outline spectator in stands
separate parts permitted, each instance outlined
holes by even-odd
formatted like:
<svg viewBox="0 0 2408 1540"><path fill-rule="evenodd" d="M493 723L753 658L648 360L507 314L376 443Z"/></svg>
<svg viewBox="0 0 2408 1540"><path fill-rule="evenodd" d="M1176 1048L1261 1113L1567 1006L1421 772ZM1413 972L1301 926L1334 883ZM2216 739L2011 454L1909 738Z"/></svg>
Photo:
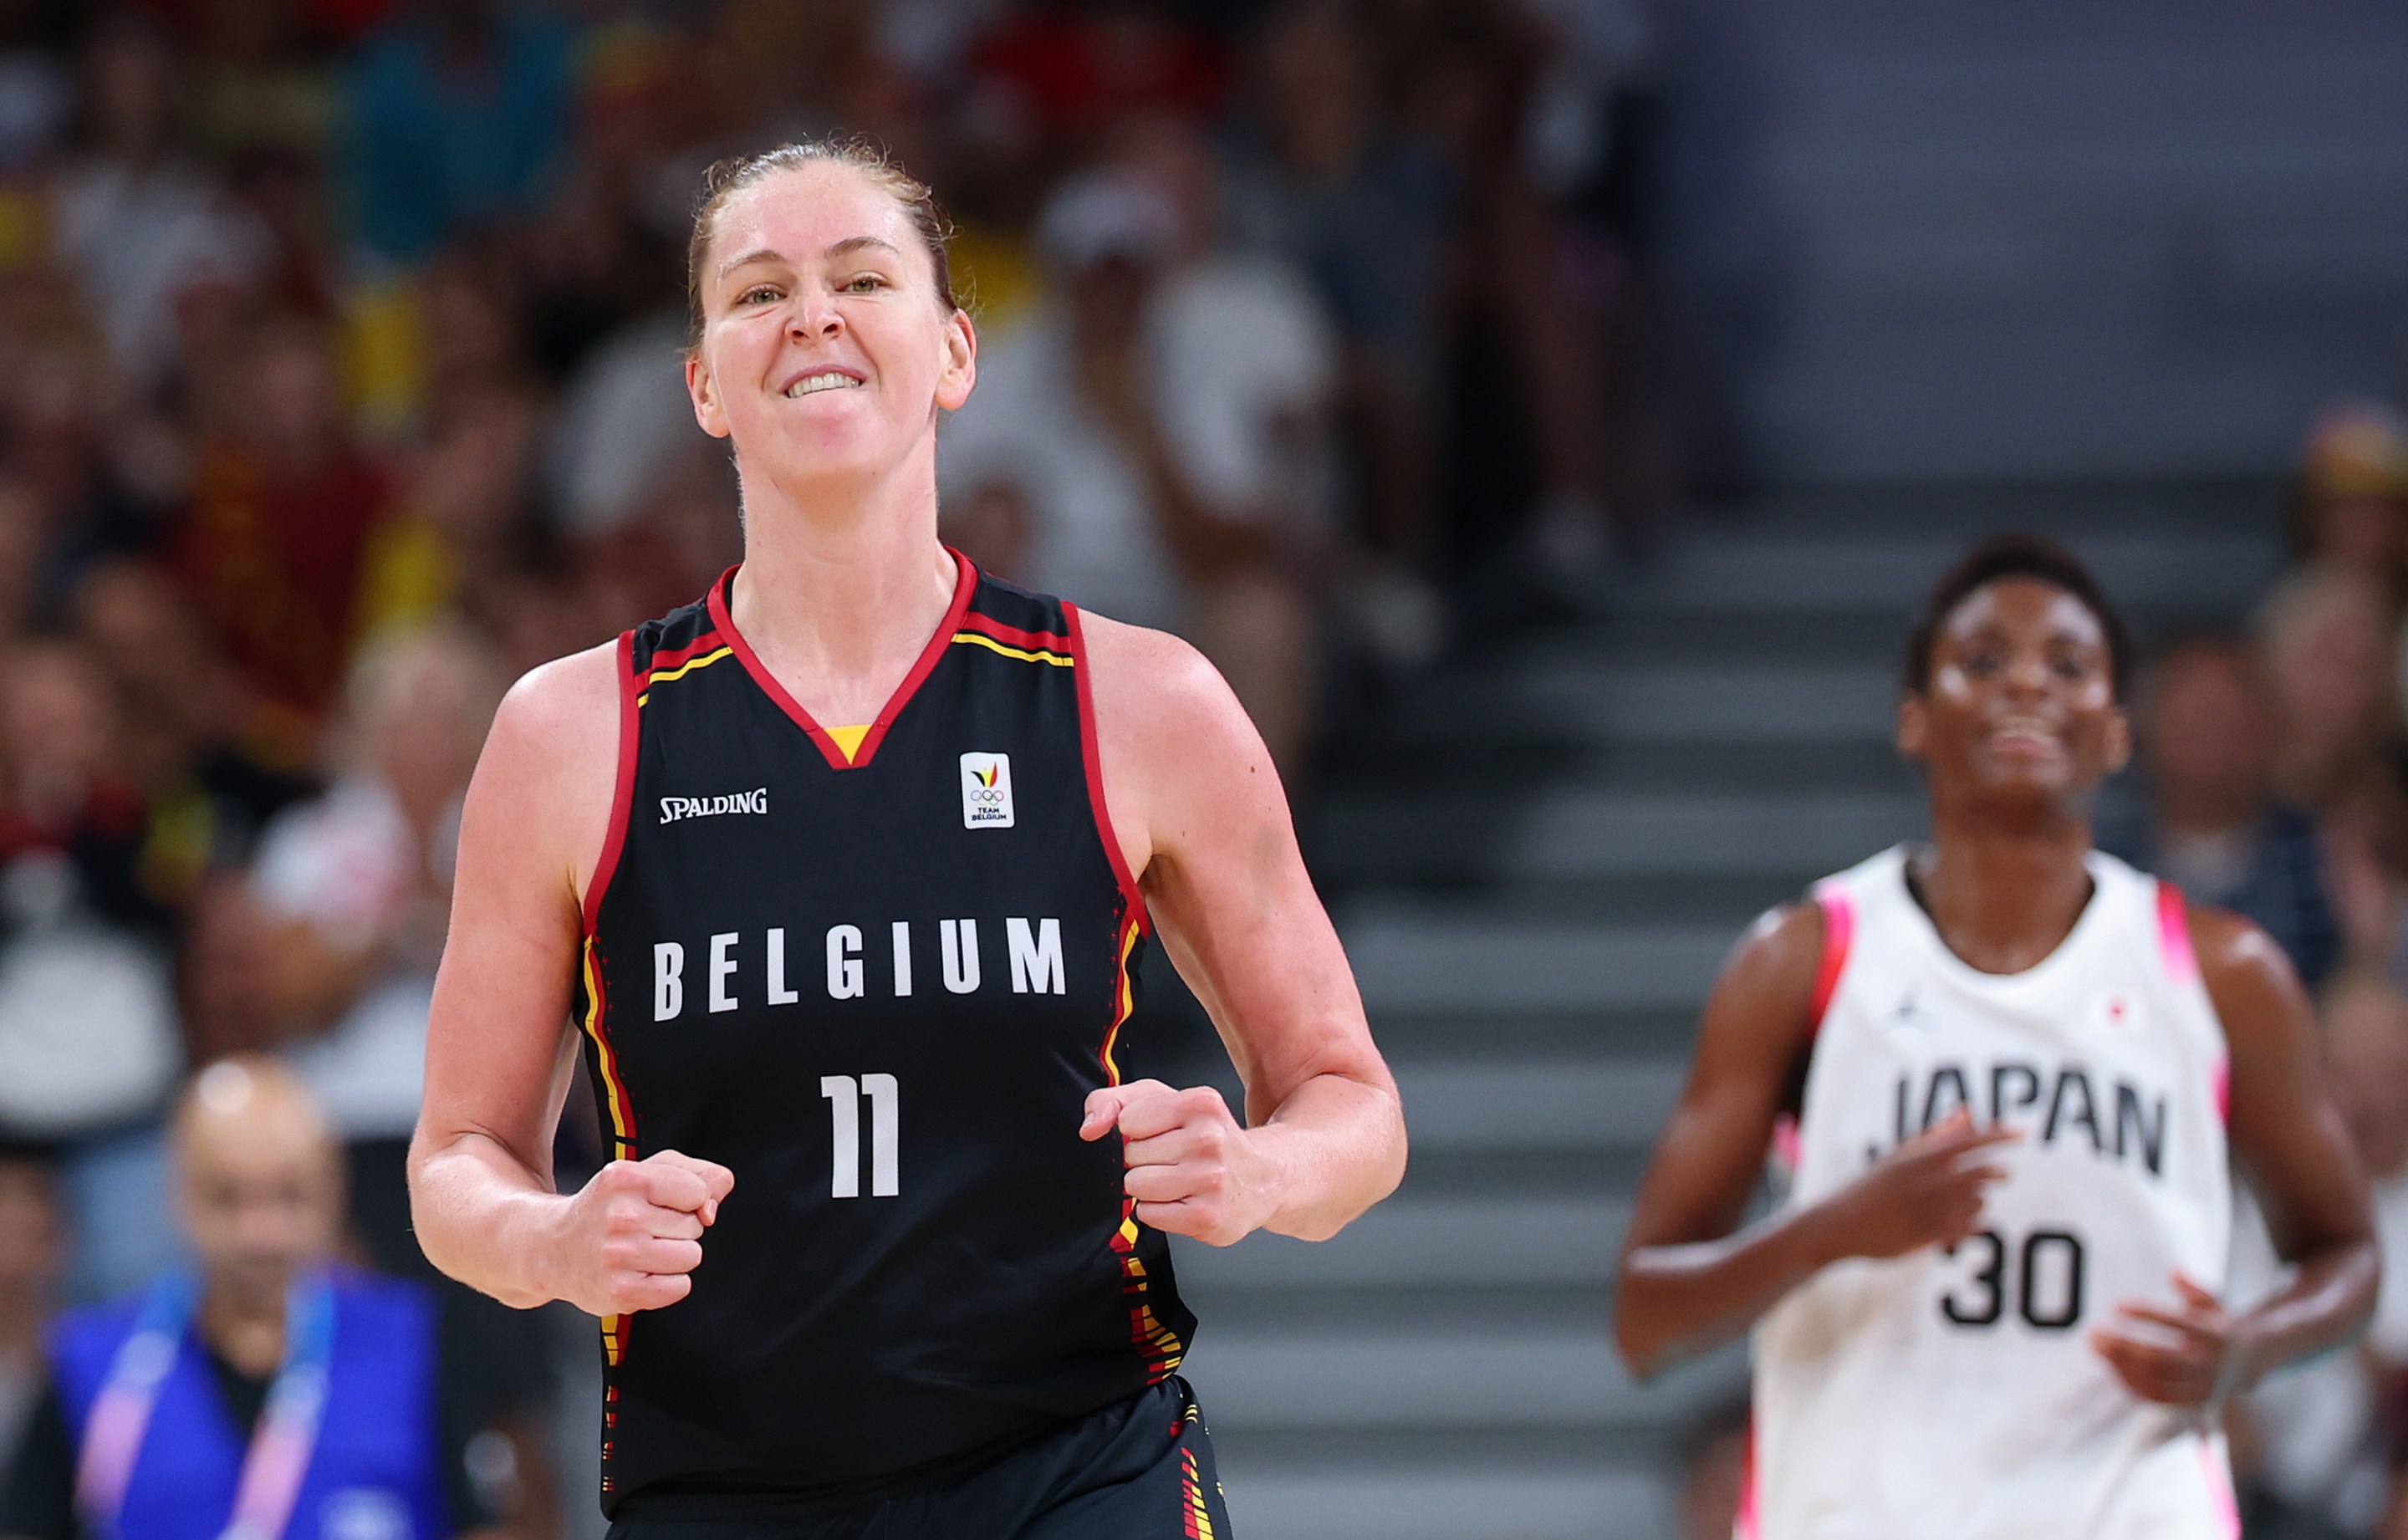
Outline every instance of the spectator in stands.
<svg viewBox="0 0 2408 1540"><path fill-rule="evenodd" d="M75 634L113 685L121 720L124 771L150 809L142 857L145 886L162 899L179 905L209 873L247 863L261 830L275 814L314 790L309 780L265 763L248 738L255 703L241 678L210 639L190 598L157 563L122 556L90 566L76 586L70 606Z"/></svg>
<svg viewBox="0 0 2408 1540"><path fill-rule="evenodd" d="M1447 243L1461 195L1454 170L1435 147L1393 134L1383 121L1370 63L1356 20L1331 0L1302 0L1284 8L1259 36L1254 73L1254 112L1231 171L1231 217L1241 244L1274 252L1312 277L1335 322L1343 348L1338 410L1357 497L1352 519L1358 538L1383 560L1378 579L1358 595L1367 635L1397 662L1426 661L1442 639L1443 616L1425 578L1433 549L1443 339L1442 284Z"/></svg>
<svg viewBox="0 0 2408 1540"><path fill-rule="evenodd" d="M2373 1321L2358 1348L2302 1364L2270 1378L2246 1399L2244 1423L2256 1450L2258 1487L2252 1534L2371 1534L2387 1506L2391 1462L2386 1421L2408 1388L2408 996L2381 968L2362 964L2337 975L2319 999L2331 1086L2372 1185L2386 1276ZM2236 1242L2235 1290L2269 1288L2277 1272L2254 1213Z"/></svg>
<svg viewBox="0 0 2408 1540"><path fill-rule="evenodd" d="M227 651L262 697L263 738L279 738L286 763L304 763L339 686L358 624L364 562L373 535L393 513L392 476L355 441L344 419L337 362L325 326L304 316L280 312L262 319L240 333L232 357L213 367L203 392L208 418L196 457L192 499L177 533L179 565Z"/></svg>
<svg viewBox="0 0 2408 1540"><path fill-rule="evenodd" d="M41 642L10 649L0 675L0 1136L59 1142L74 1246L70 1285L85 1299L137 1283L165 1260L163 1238L164 1154L154 1119L180 1063L168 968L175 918L146 887L141 870L146 810L119 773L119 728L106 680L86 654L69 643Z"/></svg>
<svg viewBox="0 0 2408 1540"><path fill-rule="evenodd" d="M993 344L982 359L982 383L939 440L948 495L976 509L999 485L1027 509L1025 567L1001 571L1119 619L1183 633L1218 665L1254 718L1284 777L1298 780L1312 723L1310 697L1318 658L1296 569L1306 535L1295 508L1234 481L1211 467L1212 413L1243 409L1245 352L1166 330L1157 302L1180 235L1172 204L1144 177L1118 167L1066 181L1039 221L1040 240L1054 267L1054 303ZM1192 384L1175 377L1210 371L1215 378Z"/></svg>
<svg viewBox="0 0 2408 1540"><path fill-rule="evenodd" d="M2337 962L2341 938L2326 889L2315 821L2304 812L2272 800L2272 742L2264 728L2273 706L2254 649L2243 639L2200 636L2173 647L2158 661L2142 692L2138 716L2149 796L2141 816L2101 828L2100 846L2182 887L2194 901L2233 908L2259 923L2285 949L2310 988L2319 985Z"/></svg>
<svg viewBox="0 0 2408 1540"><path fill-rule="evenodd" d="M40 1146L0 1144L0 1462L18 1446L44 1377L41 1358L43 1330L56 1303L54 1294L63 1260L62 1229L56 1208L53 1158Z"/></svg>
<svg viewBox="0 0 2408 1540"><path fill-rule="evenodd" d="M354 230L368 250L399 264L421 263L462 232L487 227L539 206L564 168L575 104L575 34L565 22L542 9L504 0L424 0L406 7L359 49L348 84L351 150L350 186Z"/></svg>
<svg viewBox="0 0 2408 1540"><path fill-rule="evenodd" d="M2327 887L2349 952L2379 956L2391 948L2398 905L2383 858L2396 796L2384 749L2395 718L2391 622L2385 598L2373 579L2355 571L2327 565L2306 568L2286 579L2261 607L2258 621L2261 654L2274 698L2272 782L2276 799L2315 815L2323 845Z"/></svg>
<svg viewBox="0 0 2408 1540"><path fill-rule="evenodd" d="M424 1265L409 1233L403 1162L417 1116L435 968L443 942L460 801L503 687L482 646L455 627L395 634L370 645L351 672L334 786L323 798L288 809L263 834L250 888L265 928L266 1009L293 1038L289 1057L349 1149L354 1222L376 1264L400 1274Z"/></svg>
<svg viewBox="0 0 2408 1540"><path fill-rule="evenodd" d="M222 1060L200 1073L176 1109L174 1147L182 1228L194 1260L126 1301L69 1313L50 1334L45 1383L0 1497L0 1533L28 1540L71 1540L100 1533L129 1540L231 1531L326 1540L364 1536L442 1537L483 1529L508 1518L509 1480L477 1481L480 1439L511 1412L468 1337L424 1286L358 1274L333 1262L342 1214L340 1151L300 1083L268 1059ZM252 1474L264 1439L294 1439L302 1470L287 1484ZM322 1374L322 1399L292 1396L297 1375Z"/></svg>
<svg viewBox="0 0 2408 1540"><path fill-rule="evenodd" d="M2300 561L2358 572L2375 580L2394 604L2408 596L2408 421L2395 407L2350 399L2328 408L2317 420L2304 450L2289 509L2291 543Z"/></svg>
<svg viewBox="0 0 2408 1540"><path fill-rule="evenodd" d="M180 83L173 43L157 22L137 10L108 11L85 45L79 106L81 148L59 178L53 198L54 254L105 333L116 366L139 386L155 387L166 378L179 360L177 300L194 285L211 281L242 284L265 268L270 250L265 232L237 210L220 187L182 157L177 121Z"/></svg>

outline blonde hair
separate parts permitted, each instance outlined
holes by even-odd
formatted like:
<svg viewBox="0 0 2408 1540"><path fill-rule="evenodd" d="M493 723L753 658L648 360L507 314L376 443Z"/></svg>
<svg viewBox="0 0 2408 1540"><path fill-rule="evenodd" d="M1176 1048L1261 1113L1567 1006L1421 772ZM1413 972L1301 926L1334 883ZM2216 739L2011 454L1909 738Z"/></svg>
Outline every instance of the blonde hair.
<svg viewBox="0 0 2408 1540"><path fill-rule="evenodd" d="M864 137L810 138L790 142L761 152L719 160L704 173L688 245L689 350L698 348L705 323L701 282L720 211L735 193L779 172L818 164L838 164L853 169L901 205L930 257L939 304L947 314L959 307L952 285L947 249L954 232L928 186L910 176L880 147Z"/></svg>

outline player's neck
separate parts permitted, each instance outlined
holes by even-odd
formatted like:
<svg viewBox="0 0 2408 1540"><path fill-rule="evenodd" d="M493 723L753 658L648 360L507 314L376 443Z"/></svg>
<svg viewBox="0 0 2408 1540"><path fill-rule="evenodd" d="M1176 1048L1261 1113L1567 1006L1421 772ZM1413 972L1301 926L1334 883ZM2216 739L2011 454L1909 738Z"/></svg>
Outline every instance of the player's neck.
<svg viewBox="0 0 2408 1540"><path fill-rule="evenodd" d="M2031 828L2009 830L1968 825L1966 821L1936 815L1933 840L1910 866L1915 891L1945 945L1969 965L1985 972L2014 974L2036 964L2064 943L2089 900L2093 884L2084 859L2092 845L2087 818L2053 819Z"/></svg>
<svg viewBox="0 0 2408 1540"><path fill-rule="evenodd" d="M937 537L933 478L906 477L883 486L855 489L847 497L798 498L785 489L746 483L746 546L743 568L729 598L732 620L764 665L817 720L834 724L869 723L915 663L952 602L958 569Z"/></svg>

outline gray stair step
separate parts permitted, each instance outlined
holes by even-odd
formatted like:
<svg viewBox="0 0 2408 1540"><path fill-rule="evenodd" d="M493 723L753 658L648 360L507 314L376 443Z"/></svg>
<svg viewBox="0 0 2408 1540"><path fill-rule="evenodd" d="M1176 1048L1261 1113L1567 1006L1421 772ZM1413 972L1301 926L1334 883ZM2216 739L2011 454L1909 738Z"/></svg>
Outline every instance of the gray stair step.
<svg viewBox="0 0 2408 1540"><path fill-rule="evenodd" d="M1505 1062L1414 1060L1396 1067L1416 1153L1577 1150L1652 1139L1677 1095L1686 1070L1684 1062L1661 1058L1531 1058Z"/></svg>
<svg viewBox="0 0 2408 1540"><path fill-rule="evenodd" d="M1246 1540L1670 1540L1680 1533L1675 1493L1667 1474L1646 1465L1606 1466L1591 1462L1483 1459L1457 1463L1426 1458L1299 1468L1289 1464L1258 1465L1240 1451L1221 1456L1222 1476L1235 1530Z"/></svg>
<svg viewBox="0 0 2408 1540"><path fill-rule="evenodd" d="M1933 581L1968 548L1963 536L1860 535L1794 530L1763 534L1724 533L1686 543L1630 594L1627 604L1639 615L1706 606L1718 614L1755 608L1770 620L1784 614L1843 612L1911 617ZM2253 534L2206 535L2070 533L2066 541L2118 604L2225 604L2239 607L2253 602L2280 565L2282 552L2270 519L2268 529Z"/></svg>
<svg viewBox="0 0 2408 1540"><path fill-rule="evenodd" d="M1605 1285L1630 1210L1627 1199L1598 1194L1580 1196L1416 1198L1409 1187L1329 1239L1316 1244L1260 1232L1227 1248L1180 1244L1173 1259L1182 1293L1193 1293L1202 1315L1215 1289L1382 1287L1420 1289L1518 1287L1582 1289Z"/></svg>
<svg viewBox="0 0 2408 1540"><path fill-rule="evenodd" d="M1724 925L1634 926L1607 931L1585 925L1549 926L1487 918L1475 911L1359 903L1349 906L1339 926L1368 1006L1375 1015L1390 1007L1427 1012L1521 1014L1696 1009L1737 936Z"/></svg>

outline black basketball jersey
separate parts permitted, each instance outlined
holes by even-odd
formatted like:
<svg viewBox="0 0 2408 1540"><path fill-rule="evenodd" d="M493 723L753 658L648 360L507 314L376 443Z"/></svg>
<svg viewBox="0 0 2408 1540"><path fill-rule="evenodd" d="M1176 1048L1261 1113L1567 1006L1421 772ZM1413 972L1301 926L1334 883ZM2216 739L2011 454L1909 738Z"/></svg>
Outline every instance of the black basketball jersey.
<svg viewBox="0 0 2408 1540"><path fill-rule="evenodd" d="M1133 1005L1148 917L1104 814L1088 677L1074 608L982 577L961 557L953 604L914 668L871 724L815 723L760 664L727 612L732 570L699 602L623 636L621 763L611 831L586 904L579 1013L609 1136L621 1159L674 1148L736 1173L684 1301L605 1323L604 1505L615 1513L631 1493L870 1490L910 1480L1138 1392L1174 1372L1194 1325L1176 1295L1163 1236L1134 1219L1118 1138L1079 1139L1084 1098L1118 1079L1113 1042Z"/></svg>

